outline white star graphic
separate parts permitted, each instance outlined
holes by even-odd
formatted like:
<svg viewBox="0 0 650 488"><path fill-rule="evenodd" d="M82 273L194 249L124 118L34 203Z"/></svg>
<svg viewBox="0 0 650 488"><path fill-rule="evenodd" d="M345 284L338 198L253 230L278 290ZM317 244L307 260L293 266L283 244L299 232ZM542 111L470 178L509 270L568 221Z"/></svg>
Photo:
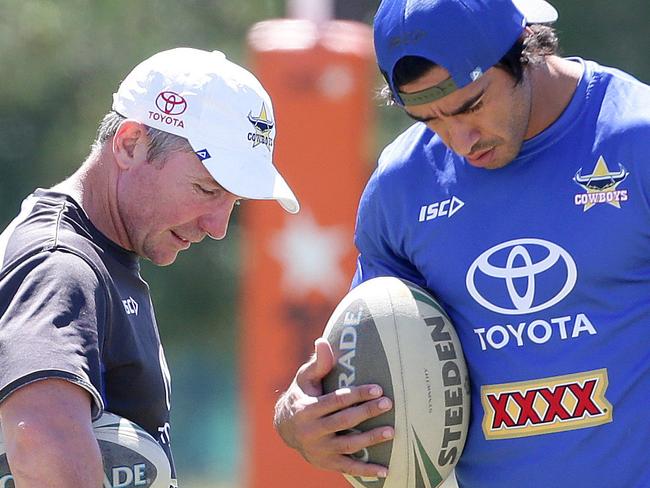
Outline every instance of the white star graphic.
<svg viewBox="0 0 650 488"><path fill-rule="evenodd" d="M313 216L305 208L299 215L286 218L284 228L271 239L270 253L282 263L284 271L282 279L284 288L294 294L304 296L310 291L318 291L327 296L337 297L347 290L346 278L341 270L340 261L349 249L351 239L341 226L335 226L325 227L319 226Z"/></svg>

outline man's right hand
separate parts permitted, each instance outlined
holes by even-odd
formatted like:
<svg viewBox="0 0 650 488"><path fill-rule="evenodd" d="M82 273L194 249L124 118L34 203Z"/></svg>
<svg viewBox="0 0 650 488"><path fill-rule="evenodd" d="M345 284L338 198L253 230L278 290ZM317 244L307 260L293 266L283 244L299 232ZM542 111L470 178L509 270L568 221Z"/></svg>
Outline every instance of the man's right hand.
<svg viewBox="0 0 650 488"><path fill-rule="evenodd" d="M368 447L392 439L395 431L391 426L378 427L365 432L342 432L355 427L362 422L386 412L393 406L390 399L382 396L382 389L377 385L364 385L341 389L323 395L322 380L334 366L334 357L329 343L320 337L315 344L315 353L309 361L300 367L289 389L281 396L276 405L274 423L279 434L288 446L297 449L307 461L320 468L342 472L353 476L376 477L387 477L387 467L357 460L349 455Z"/></svg>

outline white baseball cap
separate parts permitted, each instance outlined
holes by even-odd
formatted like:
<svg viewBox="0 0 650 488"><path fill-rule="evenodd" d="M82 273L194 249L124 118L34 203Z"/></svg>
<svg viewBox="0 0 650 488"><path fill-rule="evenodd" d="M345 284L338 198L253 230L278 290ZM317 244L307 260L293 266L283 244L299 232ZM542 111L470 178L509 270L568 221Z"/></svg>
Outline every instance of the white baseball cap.
<svg viewBox="0 0 650 488"><path fill-rule="evenodd" d="M260 200L275 199L288 212L297 213L300 207L295 195L273 164L273 149L275 137L275 123L271 99L255 76L240 66L227 60L225 55L218 51L210 52L192 48L177 48L158 53L138 64L127 76L113 95L113 110L124 117L134 119L146 125L187 139L197 155L214 179L228 191L240 197Z"/></svg>

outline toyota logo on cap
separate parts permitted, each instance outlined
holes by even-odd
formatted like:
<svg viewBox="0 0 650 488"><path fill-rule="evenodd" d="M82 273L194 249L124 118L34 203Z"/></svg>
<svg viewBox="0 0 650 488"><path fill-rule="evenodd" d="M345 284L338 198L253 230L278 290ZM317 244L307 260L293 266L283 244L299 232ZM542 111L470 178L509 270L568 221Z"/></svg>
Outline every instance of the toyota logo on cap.
<svg viewBox="0 0 650 488"><path fill-rule="evenodd" d="M171 91L162 91L157 97L155 102L158 109L168 115L179 115L184 113L187 107L187 101L180 95Z"/></svg>
<svg viewBox="0 0 650 488"><path fill-rule="evenodd" d="M521 315L546 309L558 303L569 295L577 282L577 268L571 255L561 247L551 242L539 239L528 238L509 241L490 248L479 256L471 265L466 275L466 285L470 294L480 305L493 312L510 315Z"/></svg>

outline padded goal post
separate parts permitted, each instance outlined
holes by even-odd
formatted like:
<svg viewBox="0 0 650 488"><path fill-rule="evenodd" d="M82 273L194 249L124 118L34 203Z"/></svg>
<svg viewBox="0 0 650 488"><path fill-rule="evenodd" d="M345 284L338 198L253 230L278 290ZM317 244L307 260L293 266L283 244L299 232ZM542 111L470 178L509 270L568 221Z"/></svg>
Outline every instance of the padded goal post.
<svg viewBox="0 0 650 488"><path fill-rule="evenodd" d="M349 486L342 476L314 468L281 441L272 426L273 408L280 392L286 389L297 369L313 353L313 342L322 332L329 316L348 289L355 265L356 253L353 244L354 223L358 201L370 171L373 93L376 76L370 26L350 21L328 21L318 24L305 20L283 20L262 21L251 28L249 35L250 66L272 97L276 129L274 161L302 204L298 215L287 214L274 202L253 202L243 207L242 256L243 273L240 297L242 378L241 385L242 422L244 442L241 471L245 488L283 488L297 486L328 488Z"/></svg>

